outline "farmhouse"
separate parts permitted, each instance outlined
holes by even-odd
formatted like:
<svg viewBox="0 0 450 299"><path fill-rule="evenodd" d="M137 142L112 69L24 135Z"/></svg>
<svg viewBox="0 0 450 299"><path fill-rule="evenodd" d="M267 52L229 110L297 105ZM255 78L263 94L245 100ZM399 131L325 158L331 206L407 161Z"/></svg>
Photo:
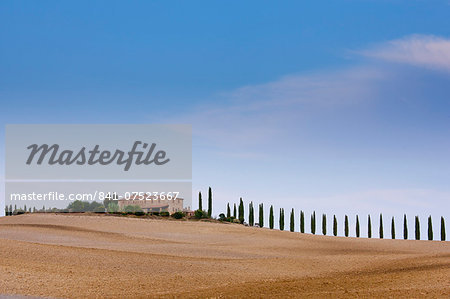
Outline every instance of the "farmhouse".
<svg viewBox="0 0 450 299"><path fill-rule="evenodd" d="M125 206L131 205L135 205L141 207L144 212L168 212L171 214L178 211L183 211L183 198L169 199L162 199L156 196L148 195L141 196L137 195L133 195L128 198L123 198L118 200L119 209L123 210Z"/></svg>

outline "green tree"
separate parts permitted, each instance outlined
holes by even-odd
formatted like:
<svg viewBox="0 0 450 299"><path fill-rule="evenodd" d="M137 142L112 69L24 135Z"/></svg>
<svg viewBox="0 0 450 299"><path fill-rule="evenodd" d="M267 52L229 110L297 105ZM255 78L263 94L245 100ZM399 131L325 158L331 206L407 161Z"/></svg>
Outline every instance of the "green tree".
<svg viewBox="0 0 450 299"><path fill-rule="evenodd" d="M420 240L420 225L419 216L415 216L415 238L416 240Z"/></svg>
<svg viewBox="0 0 450 299"><path fill-rule="evenodd" d="M315 211L313 211L313 214L311 216L311 233L314 234L315 234L316 230L316 218Z"/></svg>
<svg viewBox="0 0 450 299"><path fill-rule="evenodd" d="M443 218L441 215L441 241L445 241L446 239L445 224L444 216Z"/></svg>
<svg viewBox="0 0 450 299"><path fill-rule="evenodd" d="M369 214L368 217L368 238L371 238L372 236L372 229L371 218Z"/></svg>
<svg viewBox="0 0 450 299"><path fill-rule="evenodd" d="M391 238L394 239L395 239L395 222L394 217L392 217L391 224Z"/></svg>
<svg viewBox="0 0 450 299"><path fill-rule="evenodd" d="M244 206L242 198L240 198L239 209L239 220L241 224L243 223L245 219L244 218Z"/></svg>
<svg viewBox="0 0 450 299"><path fill-rule="evenodd" d="M273 205L271 205L269 215L269 228L272 229L274 228L274 218Z"/></svg>
<svg viewBox="0 0 450 299"><path fill-rule="evenodd" d="M344 225L344 229L345 237L348 237L349 235L349 224L348 217L349 216L345 215Z"/></svg>
<svg viewBox="0 0 450 299"><path fill-rule="evenodd" d="M293 232L294 232L295 228L294 217L295 217L294 210L292 207L290 218L290 231Z"/></svg>
<svg viewBox="0 0 450 299"><path fill-rule="evenodd" d="M433 234L432 221L431 214L428 218L428 240L433 240Z"/></svg>
<svg viewBox="0 0 450 299"><path fill-rule="evenodd" d="M143 211L141 207L137 205L128 205L124 207L124 212L131 213L141 212Z"/></svg>
<svg viewBox="0 0 450 299"><path fill-rule="evenodd" d="M234 203L233 212L233 216L236 220L237 218L237 214L236 203Z"/></svg>
<svg viewBox="0 0 450 299"><path fill-rule="evenodd" d="M360 227L359 218L357 214L356 217L356 237L359 238L360 236Z"/></svg>
<svg viewBox="0 0 450 299"><path fill-rule="evenodd" d="M254 225L254 213L253 204L251 201L249 204L249 225L252 226Z"/></svg>
<svg viewBox="0 0 450 299"><path fill-rule="evenodd" d="M406 241L408 238L408 231L407 222L407 218L406 214L404 214L403 225L403 237Z"/></svg>
<svg viewBox="0 0 450 299"><path fill-rule="evenodd" d="M24 205L24 212L27 212L27 207L28 206Z"/></svg>
<svg viewBox="0 0 450 299"><path fill-rule="evenodd" d="M384 235L383 230L383 222L382 215L380 212L379 227L379 238L382 239L383 239Z"/></svg>
<svg viewBox="0 0 450 299"><path fill-rule="evenodd" d="M33 213L37 212L36 211L36 207L33 207Z"/></svg>
<svg viewBox="0 0 450 299"><path fill-rule="evenodd" d="M199 210L203 210L202 201L202 196L201 192L199 192L198 199L198 206L199 206L198 208Z"/></svg>
<svg viewBox="0 0 450 299"><path fill-rule="evenodd" d="M212 191L211 187L209 187L208 194L208 216L211 217L212 215L212 202L213 200L212 195Z"/></svg>
<svg viewBox="0 0 450 299"><path fill-rule="evenodd" d="M259 226L262 227L264 226L264 211L263 204L262 202L259 206Z"/></svg>
<svg viewBox="0 0 450 299"><path fill-rule="evenodd" d="M300 213L300 231L301 233L305 233L305 224L304 213L302 210Z"/></svg>
<svg viewBox="0 0 450 299"><path fill-rule="evenodd" d="M327 234L327 230L326 223L327 221L326 216L324 213L322 216L322 234L325 235Z"/></svg>
<svg viewBox="0 0 450 299"><path fill-rule="evenodd" d="M282 232L284 229L284 209L280 208L280 213L279 224L279 228Z"/></svg>
<svg viewBox="0 0 450 299"><path fill-rule="evenodd" d="M231 212L229 203L227 203L227 218L230 218L231 216Z"/></svg>
<svg viewBox="0 0 450 299"><path fill-rule="evenodd" d="M107 212L112 213L120 212L119 211L119 206L116 202L112 201L113 202L109 202L107 209Z"/></svg>
<svg viewBox="0 0 450 299"><path fill-rule="evenodd" d="M336 226L338 226L337 221L337 219L335 215L333 215L333 235L336 236L337 236L338 227Z"/></svg>
<svg viewBox="0 0 450 299"><path fill-rule="evenodd" d="M5 216L8 216L9 215L8 206L5 205Z"/></svg>

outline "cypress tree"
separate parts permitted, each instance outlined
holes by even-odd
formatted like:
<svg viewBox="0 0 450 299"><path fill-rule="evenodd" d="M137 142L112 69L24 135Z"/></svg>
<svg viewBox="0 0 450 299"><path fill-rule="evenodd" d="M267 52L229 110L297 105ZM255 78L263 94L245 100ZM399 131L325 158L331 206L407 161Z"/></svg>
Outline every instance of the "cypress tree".
<svg viewBox="0 0 450 299"><path fill-rule="evenodd" d="M294 217L295 217L294 210L292 207L290 218L290 231L293 232L294 232L295 228Z"/></svg>
<svg viewBox="0 0 450 299"><path fill-rule="evenodd" d="M212 215L212 191L211 187L209 187L208 194L208 216L211 217Z"/></svg>
<svg viewBox="0 0 450 299"><path fill-rule="evenodd" d="M406 214L404 214L403 229L403 237L406 241L408 238L408 231L407 222L407 218Z"/></svg>
<svg viewBox="0 0 450 299"><path fill-rule="evenodd" d="M327 231L326 222L326 216L324 213L322 216L322 234L325 235L326 235Z"/></svg>
<svg viewBox="0 0 450 299"><path fill-rule="evenodd" d="M369 214L368 217L368 238L371 238L372 236L372 229L371 218Z"/></svg>
<svg viewBox="0 0 450 299"><path fill-rule="evenodd" d="M357 214L356 217L356 237L359 238L360 236L360 227L359 218Z"/></svg>
<svg viewBox="0 0 450 299"><path fill-rule="evenodd" d="M269 219L269 228L272 229L274 228L274 217L273 206L272 204L270 208Z"/></svg>
<svg viewBox="0 0 450 299"><path fill-rule="evenodd" d="M335 215L333 215L333 235L336 236L337 236L337 232L338 230L337 225L338 227L337 220L337 219Z"/></svg>
<svg viewBox="0 0 450 299"><path fill-rule="evenodd" d="M280 208L280 215L279 224L279 228L282 232L284 229L284 209Z"/></svg>
<svg viewBox="0 0 450 299"><path fill-rule="evenodd" d="M24 207L24 212L27 212L27 208L25 204Z"/></svg>
<svg viewBox="0 0 450 299"><path fill-rule="evenodd" d="M237 218L237 214L236 203L234 203L233 214L233 216L236 220Z"/></svg>
<svg viewBox="0 0 450 299"><path fill-rule="evenodd" d="M348 237L349 235L349 224L348 217L349 216L345 215L345 229L344 234L345 232L345 237Z"/></svg>
<svg viewBox="0 0 450 299"><path fill-rule="evenodd" d="M445 241L446 239L445 225L445 221L443 216L441 216L441 241Z"/></svg>
<svg viewBox="0 0 450 299"><path fill-rule="evenodd" d="M394 239L395 239L395 226L394 217L392 217L391 224L391 238Z"/></svg>
<svg viewBox="0 0 450 299"><path fill-rule="evenodd" d="M17 205L14 205L14 209L13 212L16 212L17 210Z"/></svg>
<svg viewBox="0 0 450 299"><path fill-rule="evenodd" d="M29 207L29 211L27 212L31 213L31 209L32 211L31 207Z"/></svg>
<svg viewBox="0 0 450 299"><path fill-rule="evenodd" d="M254 215L253 204L254 203L250 202L249 207L249 226L253 226L254 224Z"/></svg>
<svg viewBox="0 0 450 299"><path fill-rule="evenodd" d="M420 240L420 227L419 216L415 216L415 238L416 240Z"/></svg>
<svg viewBox="0 0 450 299"><path fill-rule="evenodd" d="M264 226L264 212L263 205L262 202L259 206L259 226L262 227Z"/></svg>
<svg viewBox="0 0 450 299"><path fill-rule="evenodd" d="M382 239L383 239L384 235L383 230L383 222L382 215L380 212L380 217L379 222L380 220L379 227L379 238Z"/></svg>
<svg viewBox="0 0 450 299"><path fill-rule="evenodd" d="M242 198L240 198L239 211L239 220L241 224L244 222L244 206Z"/></svg>
<svg viewBox="0 0 450 299"><path fill-rule="evenodd" d="M313 211L313 214L311 216L311 233L314 234L315 234L316 228L316 222L315 211Z"/></svg>
<svg viewBox="0 0 450 299"><path fill-rule="evenodd" d="M198 201L199 201L198 204L199 208L198 208L199 210L203 210L202 203L202 196L201 192L199 192Z"/></svg>
<svg viewBox="0 0 450 299"><path fill-rule="evenodd" d="M428 240L433 240L433 236L432 221L431 214L428 218Z"/></svg>
<svg viewBox="0 0 450 299"><path fill-rule="evenodd" d="M305 226L304 213L302 210L300 213L300 232L303 233L305 232Z"/></svg>
<svg viewBox="0 0 450 299"><path fill-rule="evenodd" d="M9 212L8 214L8 208L5 204L5 216L8 216Z"/></svg>
<svg viewBox="0 0 450 299"><path fill-rule="evenodd" d="M231 216L231 212L229 203L227 203L227 218L230 218Z"/></svg>

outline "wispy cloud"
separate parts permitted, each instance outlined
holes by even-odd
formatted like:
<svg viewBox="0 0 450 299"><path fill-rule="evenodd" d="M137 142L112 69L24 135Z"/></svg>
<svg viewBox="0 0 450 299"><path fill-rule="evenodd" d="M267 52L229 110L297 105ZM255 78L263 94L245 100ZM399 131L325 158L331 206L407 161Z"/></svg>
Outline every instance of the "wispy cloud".
<svg viewBox="0 0 450 299"><path fill-rule="evenodd" d="M365 56L385 60L391 62L401 63L441 70L450 71L450 39L440 37L425 35L414 35L387 42L373 48L361 51L359 53Z"/></svg>

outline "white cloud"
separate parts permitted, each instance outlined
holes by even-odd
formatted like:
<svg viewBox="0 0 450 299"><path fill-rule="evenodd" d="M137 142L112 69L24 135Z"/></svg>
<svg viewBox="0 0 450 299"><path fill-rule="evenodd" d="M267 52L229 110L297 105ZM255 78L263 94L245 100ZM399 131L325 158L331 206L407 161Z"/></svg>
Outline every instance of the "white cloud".
<svg viewBox="0 0 450 299"><path fill-rule="evenodd" d="M415 35L391 41L380 45L374 48L359 52L361 54L368 57L385 60L391 62L401 63L441 70L450 71L450 39L447 39L440 37L425 35Z"/></svg>

